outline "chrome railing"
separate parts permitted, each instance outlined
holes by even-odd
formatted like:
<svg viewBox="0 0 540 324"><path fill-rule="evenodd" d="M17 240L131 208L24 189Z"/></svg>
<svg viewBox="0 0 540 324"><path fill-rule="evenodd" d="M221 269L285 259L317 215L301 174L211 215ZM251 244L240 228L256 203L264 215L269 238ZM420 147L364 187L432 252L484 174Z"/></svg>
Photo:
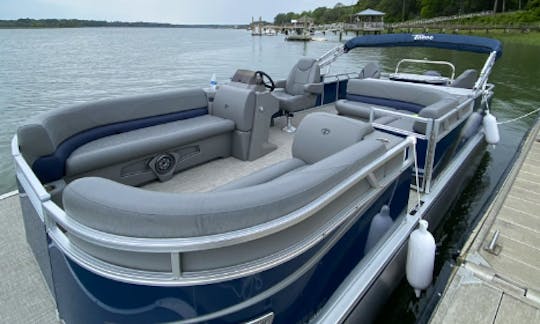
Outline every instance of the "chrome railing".
<svg viewBox="0 0 540 324"><path fill-rule="evenodd" d="M42 203L51 199L50 195L42 185L20 152L18 144L17 136L14 136L11 143L12 158L14 159L16 176L20 185L24 190L34 208L43 222L44 219L44 213Z"/></svg>
<svg viewBox="0 0 540 324"><path fill-rule="evenodd" d="M402 63L415 63L424 64L441 65L445 65L450 67L452 71L450 78L450 80L454 80L455 74L455 67L452 63L445 61L438 61L423 59L424 60L414 59L401 59L397 64L395 69L395 73L399 73L399 68Z"/></svg>
<svg viewBox="0 0 540 324"><path fill-rule="evenodd" d="M437 119L425 118L414 115L407 114L396 111L392 111L374 107L370 111L370 121L375 128L384 130L406 136L411 136L428 141L425 163L423 166L418 166L419 170L423 172L423 179L420 185L420 190L425 193L429 193L431 188L435 156L435 152L438 142L455 129L462 123L466 121L468 117L472 114L474 107L474 98L468 98L455 108ZM406 119L425 124L425 134L423 134L388 125L375 122L375 116L393 116ZM455 116L456 116L456 122L448 122Z"/></svg>

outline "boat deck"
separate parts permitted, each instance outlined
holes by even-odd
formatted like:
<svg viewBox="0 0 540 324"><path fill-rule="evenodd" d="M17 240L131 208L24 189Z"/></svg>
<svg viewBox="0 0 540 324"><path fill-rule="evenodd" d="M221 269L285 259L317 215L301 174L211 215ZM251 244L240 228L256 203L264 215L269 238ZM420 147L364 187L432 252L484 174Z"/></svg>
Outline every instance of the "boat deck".
<svg viewBox="0 0 540 324"><path fill-rule="evenodd" d="M463 249L460 257L461 265L457 267L431 319L431 323L540 323L540 215L539 211L540 204L540 119L527 138L519 157L495 200L474 231Z"/></svg>
<svg viewBox="0 0 540 324"><path fill-rule="evenodd" d="M294 133L287 133L282 131L286 121L285 117L280 117L275 119L275 125L270 128L269 137L269 142L278 145L277 149L262 157L253 161L244 161L231 157L215 160L204 164L178 173L171 179L165 182L154 181L141 187L148 190L164 192L200 192L209 191L217 187L271 165L292 157L291 150L294 137ZM310 113L317 111L323 111L336 114L335 105L333 103L294 113L293 123L296 127L304 117Z"/></svg>

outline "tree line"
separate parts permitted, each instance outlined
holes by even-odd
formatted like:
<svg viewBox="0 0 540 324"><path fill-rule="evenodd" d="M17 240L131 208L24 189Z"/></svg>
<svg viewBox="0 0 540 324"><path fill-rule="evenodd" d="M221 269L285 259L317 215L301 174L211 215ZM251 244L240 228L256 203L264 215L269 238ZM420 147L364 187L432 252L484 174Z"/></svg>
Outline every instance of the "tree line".
<svg viewBox="0 0 540 324"><path fill-rule="evenodd" d="M390 22L395 22L421 18L430 18L440 16L446 16L471 13L490 10L497 12L502 12L520 10L529 10L533 19L540 20L540 0L360 0L356 4L348 6L338 3L332 8L320 7L310 11L304 11L300 13L289 12L287 13L279 13L274 19L274 24L278 25L287 24L293 19L299 19L300 17L307 16L314 19L315 24L325 24L337 22L351 22L354 14L359 12L368 8L374 9L385 13L385 21Z"/></svg>
<svg viewBox="0 0 540 324"><path fill-rule="evenodd" d="M140 22L124 22L116 21L112 22L96 20L63 19L40 19L22 18L15 20L0 20L0 28L66 28L89 27L158 27L181 28L233 28L234 26L230 25L184 25L164 23ZM235 26L241 28L241 27L245 28L247 25Z"/></svg>

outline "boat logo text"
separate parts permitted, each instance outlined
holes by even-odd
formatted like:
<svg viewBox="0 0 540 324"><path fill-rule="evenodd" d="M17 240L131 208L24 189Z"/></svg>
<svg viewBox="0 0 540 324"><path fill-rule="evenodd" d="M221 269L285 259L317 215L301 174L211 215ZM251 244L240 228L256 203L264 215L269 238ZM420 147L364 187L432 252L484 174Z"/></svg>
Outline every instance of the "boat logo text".
<svg viewBox="0 0 540 324"><path fill-rule="evenodd" d="M415 41L418 40L433 40L434 38L434 36L421 34L415 34L414 33L413 38Z"/></svg>

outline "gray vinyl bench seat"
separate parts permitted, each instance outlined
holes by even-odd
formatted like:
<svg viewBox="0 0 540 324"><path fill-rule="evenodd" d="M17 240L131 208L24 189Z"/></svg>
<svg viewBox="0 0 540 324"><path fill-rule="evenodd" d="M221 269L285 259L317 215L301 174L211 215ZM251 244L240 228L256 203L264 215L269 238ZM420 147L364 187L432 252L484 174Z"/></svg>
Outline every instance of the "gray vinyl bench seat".
<svg viewBox="0 0 540 324"><path fill-rule="evenodd" d="M386 80L370 79L355 79L348 82L346 99L339 100L335 105L338 114L364 120L368 120L373 109L383 110L374 112L374 122L391 126L408 131L414 131L425 135L426 129L425 123L417 122L410 118L402 118L383 113L384 111L397 112L407 115L436 119L441 117L457 107L463 98L452 96L438 89ZM448 119L443 127L449 127L461 117L457 114Z"/></svg>
<svg viewBox="0 0 540 324"><path fill-rule="evenodd" d="M370 124L336 115L318 112L307 115L300 124L293 143L292 158L274 165L209 192L179 193L161 193L133 187L98 177L82 177L68 184L64 191L63 205L67 215L74 220L93 229L111 234L143 238L185 238L219 234L244 229L278 219L307 205L388 151L388 142L380 137L393 137L375 131ZM320 223L335 215L334 207L328 205L298 225L289 227L280 232L243 245L227 247L229 253L219 248L205 251L183 252L182 257L182 267L185 272L225 267L263 257L288 248L320 227ZM136 253L109 249L80 240L73 236L72 242L91 255L114 264L138 269L156 271L171 271L171 257L165 253L148 253L143 257ZM346 206L376 190L364 178L347 193L339 196L331 204ZM398 155L374 171L378 178L394 177L401 172L404 156ZM404 141L396 137L395 141Z"/></svg>
<svg viewBox="0 0 540 324"><path fill-rule="evenodd" d="M88 226L114 234L144 237L184 237L216 234L224 231L235 230L255 225L283 215L300 207L327 191L337 183L386 152L385 142L368 136L374 132L371 124L322 112L311 114L304 118L295 137L292 149L292 158L264 169L210 192L184 193L160 193L137 188L97 177L84 177L71 182L65 189L63 199L66 212ZM328 133L322 134L320 129L327 129ZM110 217L112 211L115 217Z"/></svg>
<svg viewBox="0 0 540 324"><path fill-rule="evenodd" d="M43 183L53 183L55 199L59 202L64 185L81 177L95 176L106 178L128 185L137 186L156 180L167 181L177 172L215 159L233 156L242 160L253 160L277 148L267 141L271 117L278 110L278 103L271 93L241 86L223 85L217 90L211 108L205 90L195 88L126 97L108 99L56 109L37 116L19 128L17 134L20 151L36 176Z"/></svg>
<svg viewBox="0 0 540 324"><path fill-rule="evenodd" d="M68 176L82 173L153 154L222 134L232 132L236 124L231 120L211 115L204 115L198 117L181 120L144 128L100 138L77 148L66 161L66 175Z"/></svg>

